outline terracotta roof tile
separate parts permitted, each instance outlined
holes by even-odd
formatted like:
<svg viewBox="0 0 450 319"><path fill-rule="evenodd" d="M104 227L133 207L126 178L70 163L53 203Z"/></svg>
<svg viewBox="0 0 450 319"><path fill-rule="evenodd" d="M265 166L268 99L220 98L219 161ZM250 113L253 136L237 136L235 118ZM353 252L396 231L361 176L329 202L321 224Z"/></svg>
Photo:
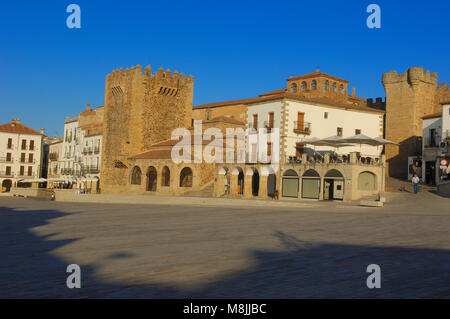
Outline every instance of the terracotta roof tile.
<svg viewBox="0 0 450 319"><path fill-rule="evenodd" d="M12 123L8 123L1 125L0 126L0 132L13 133L23 134L38 135L42 135L41 133L24 125L20 123L14 122L10 122Z"/></svg>

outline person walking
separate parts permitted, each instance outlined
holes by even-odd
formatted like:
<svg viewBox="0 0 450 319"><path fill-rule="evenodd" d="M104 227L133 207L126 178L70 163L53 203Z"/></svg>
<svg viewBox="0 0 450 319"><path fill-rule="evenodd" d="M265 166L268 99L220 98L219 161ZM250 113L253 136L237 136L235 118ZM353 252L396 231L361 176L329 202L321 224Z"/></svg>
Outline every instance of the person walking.
<svg viewBox="0 0 450 319"><path fill-rule="evenodd" d="M417 194L418 190L419 182L420 180L416 173L414 173L412 180L412 181L414 188L414 193Z"/></svg>

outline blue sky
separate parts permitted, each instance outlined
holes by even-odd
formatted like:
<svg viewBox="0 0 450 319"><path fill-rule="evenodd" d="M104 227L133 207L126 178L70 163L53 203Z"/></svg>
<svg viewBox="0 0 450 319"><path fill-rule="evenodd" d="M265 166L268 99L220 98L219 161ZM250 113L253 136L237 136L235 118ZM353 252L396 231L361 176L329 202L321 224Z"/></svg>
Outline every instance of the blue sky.
<svg viewBox="0 0 450 319"><path fill-rule="evenodd" d="M252 97L271 90L285 87L285 79L290 76L313 72L319 66L321 71L350 80L350 87L356 87L357 95L368 98L385 95L381 82L381 73L393 70L403 72L410 66L420 66L439 73L439 82L450 82L450 0L421 1L386 0L258 1L196 1L102 1L3 1L0 10L0 123L5 123L18 116L24 124L37 129L44 127L49 135L62 135L64 118L79 113L88 101L95 106L103 105L105 76L116 68L150 64L155 72L160 66L194 76L194 105L219 101ZM66 8L71 2L81 6L81 29L67 29L66 24ZM366 7L374 2L381 7L381 29L368 29Z"/></svg>

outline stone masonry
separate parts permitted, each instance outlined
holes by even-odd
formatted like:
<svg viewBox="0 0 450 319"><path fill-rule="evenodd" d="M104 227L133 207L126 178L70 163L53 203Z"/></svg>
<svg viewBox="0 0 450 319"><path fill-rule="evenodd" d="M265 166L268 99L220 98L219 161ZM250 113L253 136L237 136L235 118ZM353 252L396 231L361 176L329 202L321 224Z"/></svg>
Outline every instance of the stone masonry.
<svg viewBox="0 0 450 319"><path fill-rule="evenodd" d="M103 193L118 193L126 191L129 164L128 160L131 156L146 151L153 144L170 138L172 130L179 127L190 127L192 115L193 89L193 79L192 74L188 77L176 71L172 73L168 68L165 72L161 67L153 76L150 66L146 67L144 71L140 65L125 70L120 69L114 71L106 77L105 90L104 117L102 157L102 168L101 189Z"/></svg>
<svg viewBox="0 0 450 319"><path fill-rule="evenodd" d="M421 118L426 115L432 114L441 111L439 101L450 95L450 90L444 83L437 87L438 79L437 73L431 73L419 67L411 67L403 75L393 71L383 74L382 80L386 93L386 121L385 125L386 135L386 139L399 143L400 146L396 146L386 145L386 152L387 166L386 173L390 176L400 178L407 178L407 170L408 156L421 156L422 125Z"/></svg>

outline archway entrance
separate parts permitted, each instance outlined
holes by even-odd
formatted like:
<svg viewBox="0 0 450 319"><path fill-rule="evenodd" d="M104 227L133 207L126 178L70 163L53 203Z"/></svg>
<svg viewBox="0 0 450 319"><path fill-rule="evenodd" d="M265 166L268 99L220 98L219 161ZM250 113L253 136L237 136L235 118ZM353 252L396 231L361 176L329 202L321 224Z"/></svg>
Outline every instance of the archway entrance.
<svg viewBox="0 0 450 319"><path fill-rule="evenodd" d="M319 199L320 195L320 176L315 170L311 169L309 169L303 174L302 181L302 198L311 199Z"/></svg>
<svg viewBox="0 0 450 319"><path fill-rule="evenodd" d="M147 173L147 181L146 190L149 191L156 191L157 187L157 172L155 167L152 166L148 168Z"/></svg>
<svg viewBox="0 0 450 319"><path fill-rule="evenodd" d="M258 171L255 169L253 173L252 180L252 195L254 196L258 196L259 194L259 179L260 179Z"/></svg>
<svg viewBox="0 0 450 319"><path fill-rule="evenodd" d="M323 197L324 200L343 200L344 196L344 177L337 169L332 169L326 173L324 180Z"/></svg>
<svg viewBox="0 0 450 319"><path fill-rule="evenodd" d="M232 174L235 175L237 175L237 194L239 195L243 195L244 193L244 173L242 169L243 168L237 167L233 170Z"/></svg>
<svg viewBox="0 0 450 319"><path fill-rule="evenodd" d="M276 188L276 175L274 174L269 174L267 181L267 195L270 197L274 196Z"/></svg>
<svg viewBox="0 0 450 319"><path fill-rule="evenodd" d="M3 180L2 185L2 191L10 192L10 190L12 186L12 181L8 179L4 179L6 180Z"/></svg>
<svg viewBox="0 0 450 319"><path fill-rule="evenodd" d="M296 198L298 197L299 185L299 179L298 174L293 170L291 169L286 171L283 175L282 182L282 196L285 197L289 197Z"/></svg>
<svg viewBox="0 0 450 319"><path fill-rule="evenodd" d="M184 167L180 173L180 187L192 187L193 183L193 176L191 168L187 167Z"/></svg>

